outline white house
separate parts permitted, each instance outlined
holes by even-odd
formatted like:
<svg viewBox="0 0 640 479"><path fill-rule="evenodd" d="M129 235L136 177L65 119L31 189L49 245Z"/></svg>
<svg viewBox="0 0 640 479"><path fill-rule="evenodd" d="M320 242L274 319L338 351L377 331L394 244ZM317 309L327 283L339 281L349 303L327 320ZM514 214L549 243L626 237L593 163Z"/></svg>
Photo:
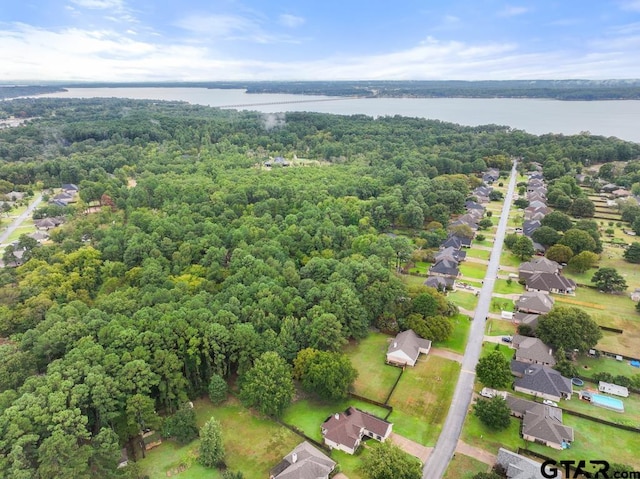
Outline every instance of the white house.
<svg viewBox="0 0 640 479"><path fill-rule="evenodd" d="M414 366L420 354L428 354L431 347L431 341L419 337L412 329L399 333L390 344L386 356L387 362L392 364Z"/></svg>
<svg viewBox="0 0 640 479"><path fill-rule="evenodd" d="M629 395L628 388L626 387L613 384L602 381L599 382L598 390L601 392L607 393L623 397L628 397Z"/></svg>

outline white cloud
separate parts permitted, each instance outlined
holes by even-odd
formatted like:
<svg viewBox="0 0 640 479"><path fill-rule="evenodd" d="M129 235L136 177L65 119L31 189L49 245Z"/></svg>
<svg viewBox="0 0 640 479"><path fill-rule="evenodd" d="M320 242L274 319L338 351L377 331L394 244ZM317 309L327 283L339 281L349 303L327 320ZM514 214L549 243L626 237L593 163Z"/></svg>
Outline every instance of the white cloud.
<svg viewBox="0 0 640 479"><path fill-rule="evenodd" d="M624 0L619 3L621 8L628 11L640 12L640 0Z"/></svg>
<svg viewBox="0 0 640 479"><path fill-rule="evenodd" d="M290 14L282 14L279 18L279 23L284 26L291 28L295 28L300 26L305 23L305 19L301 17Z"/></svg>
<svg viewBox="0 0 640 479"><path fill-rule="evenodd" d="M80 7L91 9L123 9L124 7L123 0L69 0L74 4Z"/></svg>
<svg viewBox="0 0 640 479"><path fill-rule="evenodd" d="M521 15L530 12L532 8L521 6L507 6L497 14L498 16L505 17L511 17Z"/></svg>

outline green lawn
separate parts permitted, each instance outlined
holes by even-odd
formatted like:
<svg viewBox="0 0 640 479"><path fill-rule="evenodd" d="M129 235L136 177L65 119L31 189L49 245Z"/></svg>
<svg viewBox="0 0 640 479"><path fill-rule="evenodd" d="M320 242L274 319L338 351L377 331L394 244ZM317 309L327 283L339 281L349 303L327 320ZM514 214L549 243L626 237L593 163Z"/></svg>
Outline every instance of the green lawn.
<svg viewBox="0 0 640 479"><path fill-rule="evenodd" d="M517 280L513 279L509 284L509 281L504 279L496 279L494 287L494 293L507 294L522 294L525 290L523 285L519 284Z"/></svg>
<svg viewBox="0 0 640 479"><path fill-rule="evenodd" d="M431 446L435 444L447 414L460 369L459 363L432 355L429 355L420 359L414 368L407 368L391 398L390 404L395 409L389 419L394 425L394 431L401 435L427 446Z"/></svg>
<svg viewBox="0 0 640 479"><path fill-rule="evenodd" d="M623 413L603 408L593 405L587 401L580 400L576 393L570 401L563 401L560 405L563 409L567 409L585 414L590 416L594 416L614 423L627 425L637 427L640 422L640 395L631 393L628 398L619 398L624 404L625 411ZM596 387L594 384L586 383L588 387L592 389ZM574 388L576 390L582 388Z"/></svg>
<svg viewBox="0 0 640 479"><path fill-rule="evenodd" d="M473 249L473 246L471 249L467 250L467 257L470 258L476 258L484 260L488 260L491 254L491 251L484 250L480 249Z"/></svg>
<svg viewBox="0 0 640 479"><path fill-rule="evenodd" d="M520 429L521 423L519 419L511 418L509 427L502 431L496 431L487 427L474 415L471 409L465 420L462 432L461 439L468 444L496 454L499 448L503 447L512 451L517 451L518 447L523 447L527 442L520 437Z"/></svg>
<svg viewBox="0 0 640 479"><path fill-rule="evenodd" d="M428 270L432 263L419 261L415 263L415 267L410 269L409 272L413 274L427 274Z"/></svg>
<svg viewBox="0 0 640 479"><path fill-rule="evenodd" d="M478 460L462 454L456 453L450 463L443 478L444 479L472 479L475 474L482 472L487 472L490 466Z"/></svg>
<svg viewBox="0 0 640 479"><path fill-rule="evenodd" d="M522 261L505 248L504 248L502 252L500 260L500 264L503 266L518 267Z"/></svg>
<svg viewBox="0 0 640 479"><path fill-rule="evenodd" d="M515 310L515 306L513 300L508 299L504 298L492 297L490 305L490 312L500 314L502 310L509 311L513 312Z"/></svg>
<svg viewBox="0 0 640 479"><path fill-rule="evenodd" d="M460 290L458 291L450 292L447 296L448 300L458 306L468 310L473 310L477 307L478 298L475 294L469 291Z"/></svg>
<svg viewBox="0 0 640 479"><path fill-rule="evenodd" d="M474 240L472 243L472 249L474 245L478 245L488 247L493 247L493 242L488 240L488 239L483 240L485 241L480 241ZM487 234L483 232L484 233L480 233L486 236L484 237L488 237L488 235ZM469 254L470 251L471 250L467 250Z"/></svg>
<svg viewBox="0 0 640 479"><path fill-rule="evenodd" d="M468 277L478 279L483 279L486 274L486 270L487 266L482 264L467 262L461 264L459 269L462 275Z"/></svg>
<svg viewBox="0 0 640 479"><path fill-rule="evenodd" d="M509 320L489 319L486 325L486 335L503 336L510 335L514 335L516 332L516 325Z"/></svg>
<svg viewBox="0 0 640 479"><path fill-rule="evenodd" d="M503 344L484 342L482 347L481 354L481 358L496 350L496 346L498 351L500 351L504 355L506 359L510 361L513 357L515 353L515 350L508 346Z"/></svg>
<svg viewBox="0 0 640 479"><path fill-rule="evenodd" d="M577 357L576 366L580 372L587 376L592 376L600 372L606 372L614 375L621 375L629 377L636 374L640 374L640 369L631 366L628 361L618 361L612 358L602 356L598 358L592 358L585 355L581 355Z"/></svg>
<svg viewBox="0 0 640 479"><path fill-rule="evenodd" d="M383 418L387 415L387 410L383 408L364 402L352 399L348 399L341 401L331 402L312 399L304 399L295 402L286 410L282 418L284 423L295 426L301 430L308 436L319 442L322 442L321 427L322 423L330 416L335 413L345 411L350 405L357 408Z"/></svg>
<svg viewBox="0 0 640 479"><path fill-rule="evenodd" d="M400 373L401 369L385 364L386 354L391 337L381 333L370 333L366 338L356 343L351 343L344 348L344 352L349 356L352 364L358 371L358 377L354 385L354 393L383 403Z"/></svg>
<svg viewBox="0 0 640 479"><path fill-rule="evenodd" d="M528 442L527 447L531 450L543 454L559 461L578 458L591 459L601 458L611 462L624 464L635 467L636 470L640 469L640 457L637 452L640 448L640 434L613 428L609 426L565 414L563 414L563 424L574 428L575 439L570 449L560 451L541 445Z"/></svg>
<svg viewBox="0 0 640 479"><path fill-rule="evenodd" d="M437 347L446 349L463 354L465 349L471 323L467 316L462 314L457 314L452 319L454 324L454 328L450 338L448 340L434 343L434 346Z"/></svg>
<svg viewBox="0 0 640 479"><path fill-rule="evenodd" d="M284 427L245 408L233 397L220 406L214 406L207 398L194 401L199 428L212 416L221 421L226 455L226 463L230 469L242 471L247 478L268 477L269 470L299 443L303 440ZM147 453L147 458L139 461L142 474L148 475L150 479L166 478L169 472L177 472L178 467L187 466L186 470L180 474L180 478L195 479L204 477L219 478L220 476L217 471L200 466L195 460L199 444L198 440L180 448L174 441L166 441L160 446Z"/></svg>

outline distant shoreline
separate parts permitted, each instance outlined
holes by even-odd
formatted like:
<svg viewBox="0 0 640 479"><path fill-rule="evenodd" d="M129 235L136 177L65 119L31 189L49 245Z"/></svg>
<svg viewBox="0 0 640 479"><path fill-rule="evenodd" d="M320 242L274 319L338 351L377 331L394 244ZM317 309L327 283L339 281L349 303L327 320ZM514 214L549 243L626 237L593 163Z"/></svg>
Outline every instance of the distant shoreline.
<svg viewBox="0 0 640 479"><path fill-rule="evenodd" d="M196 88L219 89L243 89L248 94L262 94L266 93L367 98L476 98L483 99L502 98L525 99L550 99L569 101L640 100L640 80L515 80L493 81L454 81L308 81L302 82L290 81L225 82L221 81L203 82L98 82L70 83L60 82L40 85L0 86L0 98L5 99L65 91L68 88Z"/></svg>

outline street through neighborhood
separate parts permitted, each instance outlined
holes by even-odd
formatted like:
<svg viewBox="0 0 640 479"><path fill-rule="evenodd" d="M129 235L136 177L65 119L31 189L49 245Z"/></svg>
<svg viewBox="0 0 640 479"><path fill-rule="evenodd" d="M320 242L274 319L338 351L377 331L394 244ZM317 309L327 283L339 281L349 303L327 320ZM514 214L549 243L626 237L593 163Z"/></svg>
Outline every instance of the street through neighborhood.
<svg viewBox="0 0 640 479"><path fill-rule="evenodd" d="M458 381L444 426L433 451L423 468L423 479L440 479L445 473L448 465L454 454L468 409L472 398L475 375L475 368L481 352L484 335L486 319L488 315L495 281L498 273L501 254L511 205L515 188L517 175L516 169L517 160L512 167L507 193L505 197L502 211L495 236L493 248L476 309L473 319Z"/></svg>

